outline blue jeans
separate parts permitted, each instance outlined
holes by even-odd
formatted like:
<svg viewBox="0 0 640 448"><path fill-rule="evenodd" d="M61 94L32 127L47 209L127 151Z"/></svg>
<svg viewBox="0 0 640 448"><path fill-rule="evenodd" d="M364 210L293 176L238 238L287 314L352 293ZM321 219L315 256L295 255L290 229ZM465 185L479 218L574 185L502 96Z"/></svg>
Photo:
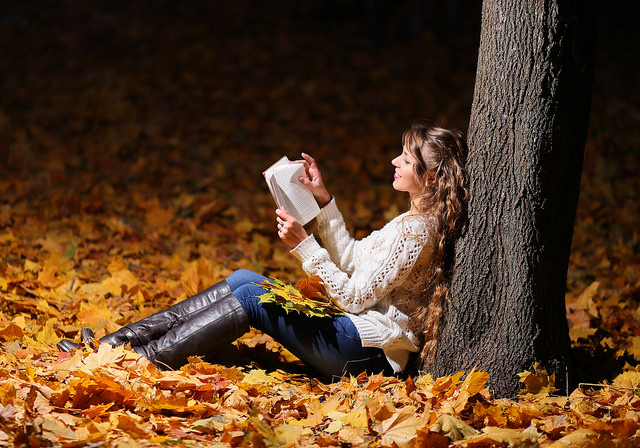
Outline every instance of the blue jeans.
<svg viewBox="0 0 640 448"><path fill-rule="evenodd" d="M238 299L247 315L251 326L271 336L300 359L328 378L341 377L347 374L357 375L364 371L371 374L383 372L387 375L393 375L393 371L386 358L382 349L373 347L363 347L357 329L347 316L314 317L294 312L287 313L280 305L269 303L261 303L258 297L267 291L256 284L266 281L266 277L248 270L237 270L226 279L233 293Z"/></svg>

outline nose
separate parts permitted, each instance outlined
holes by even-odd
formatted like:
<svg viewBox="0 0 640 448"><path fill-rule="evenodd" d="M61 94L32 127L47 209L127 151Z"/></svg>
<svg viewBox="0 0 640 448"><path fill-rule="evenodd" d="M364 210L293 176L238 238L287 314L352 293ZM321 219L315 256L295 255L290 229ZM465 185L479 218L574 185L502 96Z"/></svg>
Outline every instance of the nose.
<svg viewBox="0 0 640 448"><path fill-rule="evenodd" d="M400 156L395 157L397 158L392 159L391 164L397 167L398 167L398 163L397 162L400 157Z"/></svg>

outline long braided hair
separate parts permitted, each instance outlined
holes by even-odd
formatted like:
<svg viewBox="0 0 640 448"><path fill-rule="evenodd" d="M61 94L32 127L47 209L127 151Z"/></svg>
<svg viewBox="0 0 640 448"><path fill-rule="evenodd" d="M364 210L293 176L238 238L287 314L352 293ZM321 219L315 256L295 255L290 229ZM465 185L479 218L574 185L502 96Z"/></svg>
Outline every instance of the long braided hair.
<svg viewBox="0 0 640 448"><path fill-rule="evenodd" d="M416 327L416 334L422 336L423 347L418 360L420 368L432 360L444 301L449 301L449 283L453 260L454 244L467 222L468 176L465 166L467 154L467 147L461 132L437 127L425 122L418 122L403 133L402 140L403 147L415 158L414 171L417 181L423 188L413 206L420 215L434 217L436 240L433 251L432 262L432 277L425 292L422 302L412 314L412 321Z"/></svg>

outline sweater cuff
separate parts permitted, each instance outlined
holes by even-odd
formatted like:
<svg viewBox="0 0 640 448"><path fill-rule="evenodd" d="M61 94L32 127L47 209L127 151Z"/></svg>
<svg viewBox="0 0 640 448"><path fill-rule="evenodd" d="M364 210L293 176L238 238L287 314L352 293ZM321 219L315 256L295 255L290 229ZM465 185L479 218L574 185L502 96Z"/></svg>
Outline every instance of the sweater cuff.
<svg viewBox="0 0 640 448"><path fill-rule="evenodd" d="M334 196L331 201L323 207L317 217L318 221L326 222L334 218L337 218L341 216L340 212L336 204Z"/></svg>
<svg viewBox="0 0 640 448"><path fill-rule="evenodd" d="M313 234L311 234L290 251L290 252L303 262L310 258L315 252L321 249L321 247L315 238Z"/></svg>

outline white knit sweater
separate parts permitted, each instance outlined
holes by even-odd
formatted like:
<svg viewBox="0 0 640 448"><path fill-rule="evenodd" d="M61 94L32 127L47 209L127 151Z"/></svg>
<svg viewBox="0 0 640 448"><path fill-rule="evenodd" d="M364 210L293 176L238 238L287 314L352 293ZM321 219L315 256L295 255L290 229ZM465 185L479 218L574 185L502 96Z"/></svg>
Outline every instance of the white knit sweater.
<svg viewBox="0 0 640 448"><path fill-rule="evenodd" d="M412 218L405 212L362 240L356 240L349 235L342 215L333 200L317 216L319 235L326 249L311 235L290 251L301 260L303 269L310 275L318 275L323 281L329 297L345 311L358 330L363 346L381 348L396 373L405 369L410 353L419 351L419 339L411 332L409 317L425 289L430 276L430 266L433 244L431 223L422 218Z"/></svg>

